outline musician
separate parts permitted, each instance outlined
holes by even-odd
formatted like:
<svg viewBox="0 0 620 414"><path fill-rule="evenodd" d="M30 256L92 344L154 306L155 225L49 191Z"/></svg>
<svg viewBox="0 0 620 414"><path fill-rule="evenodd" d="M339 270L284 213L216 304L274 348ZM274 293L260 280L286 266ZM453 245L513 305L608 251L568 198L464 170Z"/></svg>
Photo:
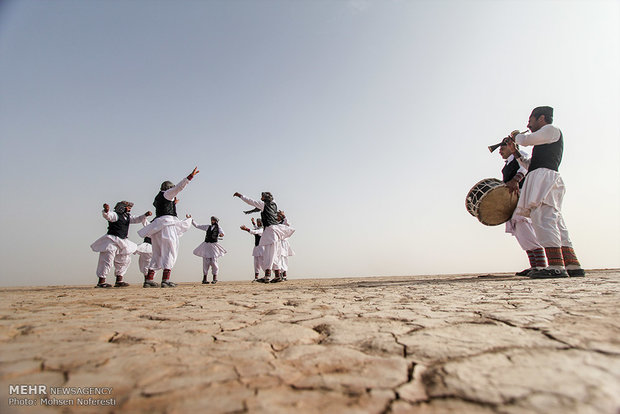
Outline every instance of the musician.
<svg viewBox="0 0 620 414"><path fill-rule="evenodd" d="M530 217L538 241L544 247L548 263L548 268L532 271L527 275L532 278L553 278L586 276L575 254L561 211L562 202L565 192L564 183L558 171L562 159L564 142L562 131L553 125L553 108L547 106L535 107L528 120L528 129L532 132L522 134L514 130L506 144L509 150L528 171L515 212L525 217ZM533 146L531 158L527 159L517 150L516 145Z"/></svg>
<svg viewBox="0 0 620 414"><path fill-rule="evenodd" d="M530 264L530 268L524 270L516 273L517 276L527 276L533 269L544 269L546 266L546 261L544 248L539 244L533 229L531 219L520 215L515 212L509 221L505 223L506 233L512 234L517 240L522 249L527 253ZM505 165L502 170L502 180L512 192L518 192L523 183L523 180L528 170L521 166L509 150L507 143L508 139L504 139L499 147L499 152L501 156L505 161ZM525 158L525 153L521 152L521 156Z"/></svg>

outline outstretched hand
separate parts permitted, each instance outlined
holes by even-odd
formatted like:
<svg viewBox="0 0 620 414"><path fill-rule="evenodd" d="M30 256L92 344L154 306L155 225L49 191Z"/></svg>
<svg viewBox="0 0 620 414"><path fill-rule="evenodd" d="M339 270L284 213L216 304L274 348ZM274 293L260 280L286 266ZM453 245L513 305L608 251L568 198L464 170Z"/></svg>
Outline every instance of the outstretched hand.
<svg viewBox="0 0 620 414"><path fill-rule="evenodd" d="M241 228L239 229L246 231L248 231L249 233L250 230L247 226L243 225L239 227Z"/></svg>
<svg viewBox="0 0 620 414"><path fill-rule="evenodd" d="M186 214L186 218L188 218L188 219L193 217L190 215L192 214Z"/></svg>
<svg viewBox="0 0 620 414"><path fill-rule="evenodd" d="M152 212L151 211L147 211L145 214L146 217L147 215L147 217L152 215Z"/></svg>
<svg viewBox="0 0 620 414"><path fill-rule="evenodd" d="M243 196L238 192L235 192L233 195L233 197L239 197Z"/></svg>
<svg viewBox="0 0 620 414"><path fill-rule="evenodd" d="M109 208L110 209L108 204L104 203L103 206L104 213L105 211L106 213L109 212Z"/></svg>
<svg viewBox="0 0 620 414"><path fill-rule="evenodd" d="M193 170L187 177L190 180L192 180L194 177L196 175L200 172L196 166Z"/></svg>

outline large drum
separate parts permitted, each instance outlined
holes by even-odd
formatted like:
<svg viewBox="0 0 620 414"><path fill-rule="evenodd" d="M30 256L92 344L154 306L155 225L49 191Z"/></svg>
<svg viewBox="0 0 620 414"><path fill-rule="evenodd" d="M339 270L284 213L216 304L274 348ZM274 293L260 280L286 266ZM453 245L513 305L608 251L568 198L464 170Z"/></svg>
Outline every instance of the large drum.
<svg viewBox="0 0 620 414"><path fill-rule="evenodd" d="M489 226L493 226L501 224L509 220L512 216L518 202L518 195L510 192L508 188L501 180L494 178L489 178L480 181L470 190L466 198L466 207L468 212L482 223Z"/></svg>

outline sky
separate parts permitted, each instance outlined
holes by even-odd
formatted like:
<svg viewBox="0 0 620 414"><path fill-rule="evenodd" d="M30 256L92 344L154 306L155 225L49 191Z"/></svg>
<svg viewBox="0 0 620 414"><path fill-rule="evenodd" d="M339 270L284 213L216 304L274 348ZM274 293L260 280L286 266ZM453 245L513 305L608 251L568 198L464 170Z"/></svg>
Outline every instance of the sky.
<svg viewBox="0 0 620 414"><path fill-rule="evenodd" d="M554 124L562 130L566 144L560 171L568 189L562 210L577 254L584 268L620 268L620 1L478 0L352 0L155 0L6 0L0 3L0 174L4 186L0 196L0 286L94 284L97 255L88 246L107 231L107 223L101 216L102 204L131 200L137 215L153 209L152 202L163 180L179 181L197 165L201 173L179 194L178 214L190 214L202 225L213 215L219 217L228 254L220 259L220 280L251 280L253 238L238 227L250 224L246 204L232 196L235 191L258 200L262 191L270 191L297 231L289 241L297 254L290 259L289 278L349 277L514 272L529 267L526 255L502 226L485 227L465 210L465 197L476 181L501 175L502 159L486 149L516 128L524 131L531 109L542 104L555 107ZM193 228L183 235L172 280L186 282L202 280L202 262L191 252L204 238L204 232ZM136 255L124 280L141 284ZM140 225L132 225L129 238L137 243Z"/></svg>

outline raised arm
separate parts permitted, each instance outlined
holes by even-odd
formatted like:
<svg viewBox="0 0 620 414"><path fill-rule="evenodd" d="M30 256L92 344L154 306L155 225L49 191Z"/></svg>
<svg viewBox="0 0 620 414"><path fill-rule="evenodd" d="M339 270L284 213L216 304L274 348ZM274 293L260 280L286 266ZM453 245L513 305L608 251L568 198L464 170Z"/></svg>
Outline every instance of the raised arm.
<svg viewBox="0 0 620 414"><path fill-rule="evenodd" d="M206 231L209 227L209 225L200 225L195 222L193 218L192 219L192 225L198 229L201 230ZM191 218L191 215L190 217L187 218Z"/></svg>
<svg viewBox="0 0 620 414"><path fill-rule="evenodd" d="M165 191L163 195L168 201L173 201L177 195L181 192L194 177L195 175L199 173L199 171L196 166L193 171L186 177L173 187Z"/></svg>
<svg viewBox="0 0 620 414"><path fill-rule="evenodd" d="M240 198L240 199L249 205L250 205L257 208L261 211L263 210L265 205L263 201L259 201L248 198L237 192L232 196L235 196Z"/></svg>
<svg viewBox="0 0 620 414"><path fill-rule="evenodd" d="M118 220L118 216L116 212L112 211L110 211L109 205L105 203L104 202L103 207L102 214L103 218L110 222L115 222Z"/></svg>
<svg viewBox="0 0 620 414"><path fill-rule="evenodd" d="M143 225L146 225L147 219L145 218L152 215L152 211L148 211L144 214L139 216L130 216L130 223L132 224L139 223L143 223Z"/></svg>
<svg viewBox="0 0 620 414"><path fill-rule="evenodd" d="M546 125L541 128L535 132L523 134L517 134L514 139L517 144L525 146L529 146L547 144L552 143L558 141L561 135L560 130L552 125Z"/></svg>

